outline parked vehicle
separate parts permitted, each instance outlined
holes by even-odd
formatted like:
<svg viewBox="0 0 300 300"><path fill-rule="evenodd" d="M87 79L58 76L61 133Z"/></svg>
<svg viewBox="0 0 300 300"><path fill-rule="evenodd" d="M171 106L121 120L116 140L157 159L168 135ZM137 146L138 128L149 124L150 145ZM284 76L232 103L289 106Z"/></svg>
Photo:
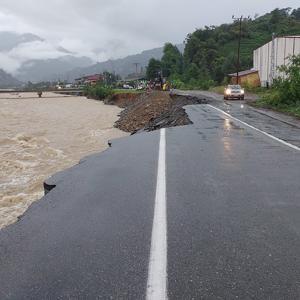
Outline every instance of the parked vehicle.
<svg viewBox="0 0 300 300"><path fill-rule="evenodd" d="M234 99L244 100L244 96L245 92L243 88L239 85L229 85L225 88L224 93L224 98L225 100Z"/></svg>
<svg viewBox="0 0 300 300"><path fill-rule="evenodd" d="M127 84L124 84L123 87L123 89L133 89L133 87Z"/></svg>

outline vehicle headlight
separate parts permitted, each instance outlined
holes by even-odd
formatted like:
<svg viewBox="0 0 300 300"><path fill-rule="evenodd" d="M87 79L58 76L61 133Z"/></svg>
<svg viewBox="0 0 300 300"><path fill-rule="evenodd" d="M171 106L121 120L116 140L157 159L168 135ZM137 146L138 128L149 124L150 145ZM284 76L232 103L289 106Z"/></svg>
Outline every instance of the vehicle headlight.
<svg viewBox="0 0 300 300"><path fill-rule="evenodd" d="M244 94L246 92L243 90L241 90L241 94Z"/></svg>
<svg viewBox="0 0 300 300"><path fill-rule="evenodd" d="M229 89L227 89L226 92L227 95L230 95L231 94L231 90Z"/></svg>

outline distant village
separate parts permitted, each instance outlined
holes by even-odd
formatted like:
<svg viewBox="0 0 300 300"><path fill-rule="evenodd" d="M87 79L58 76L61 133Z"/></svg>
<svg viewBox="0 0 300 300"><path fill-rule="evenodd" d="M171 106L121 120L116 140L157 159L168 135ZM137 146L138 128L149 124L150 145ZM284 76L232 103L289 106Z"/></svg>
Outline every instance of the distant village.
<svg viewBox="0 0 300 300"><path fill-rule="evenodd" d="M242 70L238 72L227 74L228 81L233 84L239 83L240 85L250 87L267 87L271 86L274 79L281 75L277 67L287 64L290 56L296 55L300 54L300 35L295 35L293 36L287 36L275 37L269 42L265 44L253 51L253 68L248 70ZM60 81L53 82L27 83L25 89L29 90L40 89L46 90L75 89L80 89L86 86L92 86L98 84L111 85L116 88L125 89L142 89L146 87L146 77L145 72L130 74L126 79L122 79L119 75L108 72L104 72L100 74L88 74L75 79L74 82Z"/></svg>
<svg viewBox="0 0 300 300"><path fill-rule="evenodd" d="M44 82L34 83L28 82L25 87L26 90L34 90L38 89L49 90L74 89L81 89L87 86L93 86L99 84L114 86L115 88L128 89L144 89L146 82L146 78L145 74L132 74L125 79L123 79L118 75L113 73L107 72L102 72L104 73L85 75L75 79L74 82L63 81L59 80L50 82Z"/></svg>

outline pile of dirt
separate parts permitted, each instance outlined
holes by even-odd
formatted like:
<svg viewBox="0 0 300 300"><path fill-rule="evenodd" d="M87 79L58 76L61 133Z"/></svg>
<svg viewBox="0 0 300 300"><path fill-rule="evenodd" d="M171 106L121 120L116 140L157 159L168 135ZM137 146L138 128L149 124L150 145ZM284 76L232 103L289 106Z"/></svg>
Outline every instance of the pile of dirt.
<svg viewBox="0 0 300 300"><path fill-rule="evenodd" d="M115 105L121 108L125 108L129 106L135 102L141 95L140 93L118 93L120 94L115 94L112 96L104 100L104 103L110 105Z"/></svg>
<svg viewBox="0 0 300 300"><path fill-rule="evenodd" d="M156 91L147 94L143 94L130 99L120 100L122 97L122 93L114 100L109 100L109 104L114 104L126 109L120 113L120 118L115 124L116 127L124 131L134 133L141 131L150 131L162 128L185 125L192 123L188 117L188 116L183 108L184 105L199 104L204 103L203 100L193 97L172 95L166 92Z"/></svg>

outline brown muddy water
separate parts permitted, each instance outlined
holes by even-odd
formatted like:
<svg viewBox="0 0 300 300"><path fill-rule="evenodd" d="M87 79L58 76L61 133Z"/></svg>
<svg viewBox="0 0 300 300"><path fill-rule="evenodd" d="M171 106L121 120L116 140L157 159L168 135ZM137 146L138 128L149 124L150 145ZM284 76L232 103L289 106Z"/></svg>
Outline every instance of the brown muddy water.
<svg viewBox="0 0 300 300"><path fill-rule="evenodd" d="M114 123L118 118L121 109L115 106L108 106L98 101L86 99L85 97L59 96L53 93L44 93L40 100L35 93L9 94L0 94L0 229L16 221L18 217L24 213L30 204L43 196L43 181L53 174L76 164L84 156L107 149L107 140L129 135L113 127Z"/></svg>

